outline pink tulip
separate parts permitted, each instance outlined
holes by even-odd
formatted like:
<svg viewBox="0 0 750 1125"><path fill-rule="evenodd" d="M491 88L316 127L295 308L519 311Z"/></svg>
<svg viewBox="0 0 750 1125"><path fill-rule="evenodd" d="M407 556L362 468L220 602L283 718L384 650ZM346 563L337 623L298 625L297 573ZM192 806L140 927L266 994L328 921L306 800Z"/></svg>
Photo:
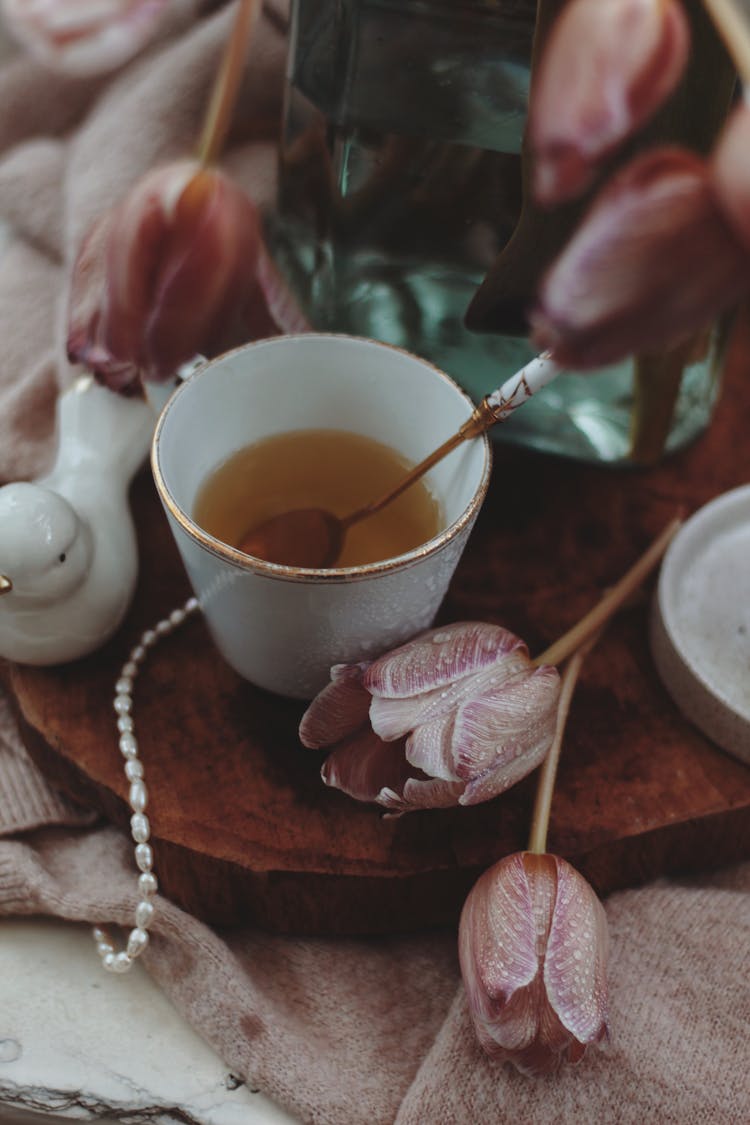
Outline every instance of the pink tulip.
<svg viewBox="0 0 750 1125"><path fill-rule="evenodd" d="M196 353L211 354L230 344L292 330L304 330L306 325L279 277L264 246L258 212L251 200L227 176L186 160L149 172L122 202L95 222L83 243L73 273L69 319L68 349L71 360L85 365L114 390L132 389L140 377L164 381Z"/></svg>
<svg viewBox="0 0 750 1125"><path fill-rule="evenodd" d="M361 801L375 802L397 814L417 809L475 804L495 797L532 771L544 758L554 734L560 680L554 667L533 665L523 641L501 627L479 623L457 623L427 632L371 663L334 666L331 683L312 701L301 722L299 733L302 744L315 749L333 747L321 770L324 781Z"/></svg>
<svg viewBox="0 0 750 1125"><path fill-rule="evenodd" d="M170 10L179 7L181 0L3 0L3 11L11 31L34 54L52 68L76 75L90 75L107 72L123 64L136 54L156 35Z"/></svg>
<svg viewBox="0 0 750 1125"><path fill-rule="evenodd" d="M580 193L590 182L600 162L650 117L675 87L686 64L689 48L689 26L679 0L571 0L554 26L535 76L530 107L529 136L535 159L534 190L539 203L553 205Z"/></svg>
<svg viewBox="0 0 750 1125"><path fill-rule="evenodd" d="M530 316L536 346L551 349L561 365L591 368L614 362L633 352L652 352L675 345L706 326L744 293L750 284L750 255L740 246L718 205L708 166L695 155L676 149L662 149L641 155L609 183L541 284L537 307Z"/></svg>
<svg viewBox="0 0 750 1125"><path fill-rule="evenodd" d="M728 219L750 255L750 103L747 97L738 105L731 115L714 151L711 169L713 186L720 204Z"/></svg>
<svg viewBox="0 0 750 1125"><path fill-rule="evenodd" d="M551 1073L565 1061L578 1062L589 1046L607 1038L607 997L606 970L608 937L605 912L593 890L571 865L554 855L523 852L502 859L480 877L465 902L459 926L459 958L471 1016L481 1046L491 1057L512 1063L519 1071L531 1075Z"/></svg>

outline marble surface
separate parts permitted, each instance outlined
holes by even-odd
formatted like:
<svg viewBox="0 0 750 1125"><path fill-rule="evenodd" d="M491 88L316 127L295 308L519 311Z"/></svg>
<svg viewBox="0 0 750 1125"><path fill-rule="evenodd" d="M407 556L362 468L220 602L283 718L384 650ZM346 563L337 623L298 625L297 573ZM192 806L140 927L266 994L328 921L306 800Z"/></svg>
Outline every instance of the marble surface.
<svg viewBox="0 0 750 1125"><path fill-rule="evenodd" d="M139 964L127 976L110 976L101 969L88 927L41 919L0 921L0 1122L21 1125L32 1122L75 1121L121 1122L130 1125L290 1125L296 1120L232 1075L211 1048L192 1031Z"/></svg>

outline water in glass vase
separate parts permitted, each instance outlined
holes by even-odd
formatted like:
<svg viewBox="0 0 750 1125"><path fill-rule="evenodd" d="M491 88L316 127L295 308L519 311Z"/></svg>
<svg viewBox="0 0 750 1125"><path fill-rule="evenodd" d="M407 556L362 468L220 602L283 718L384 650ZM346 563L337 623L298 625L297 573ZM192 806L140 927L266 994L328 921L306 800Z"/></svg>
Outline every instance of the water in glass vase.
<svg viewBox="0 0 750 1125"><path fill-rule="evenodd" d="M466 309L493 261L512 235L522 210L521 147L526 110L536 2L521 0L295 0L293 16L277 215L270 233L275 254L316 328L368 336L401 346L436 362L478 399L527 362L533 353L521 320L507 335L469 332L463 323ZM649 460L664 442L638 430L644 382L630 361L592 376L566 375L496 434L501 439L586 459L608 461ZM667 448L677 448L695 435L707 422L715 390L716 347L703 339L692 350L676 381L674 412L667 419Z"/></svg>

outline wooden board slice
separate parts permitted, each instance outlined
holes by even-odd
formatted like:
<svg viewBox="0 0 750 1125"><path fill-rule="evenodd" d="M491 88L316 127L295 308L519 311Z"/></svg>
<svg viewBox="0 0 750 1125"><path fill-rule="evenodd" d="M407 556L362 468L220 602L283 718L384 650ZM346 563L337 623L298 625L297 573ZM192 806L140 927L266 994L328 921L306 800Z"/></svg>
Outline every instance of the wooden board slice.
<svg viewBox="0 0 750 1125"><path fill-rule="evenodd" d="M236 677L215 653L202 621L195 618L155 648L136 687L135 719L149 791L156 868L165 894L214 924L253 920L273 930L324 933L388 932L453 922L476 875L497 858L525 845L534 788L532 777L493 802L471 809L423 812L392 821L322 785L318 773L324 755L301 748L295 734L303 706L261 692ZM687 514L722 491L749 481L750 339L746 330L735 345L715 423L692 447L650 471L613 471L500 449L489 497L440 615L443 621L478 619L505 624L539 651L582 615L680 508ZM553 808L549 847L575 863L602 894L665 873L695 871L750 856L750 769L716 748L681 717L657 679L647 643L648 604L644 602L621 615L589 658L573 705ZM127 830L129 813L112 708L113 686L120 665L141 631L183 601L189 590L149 478L144 475L134 488L134 506L140 531L142 576L130 617L113 642L89 659L55 669L5 668L28 748L53 783Z"/></svg>

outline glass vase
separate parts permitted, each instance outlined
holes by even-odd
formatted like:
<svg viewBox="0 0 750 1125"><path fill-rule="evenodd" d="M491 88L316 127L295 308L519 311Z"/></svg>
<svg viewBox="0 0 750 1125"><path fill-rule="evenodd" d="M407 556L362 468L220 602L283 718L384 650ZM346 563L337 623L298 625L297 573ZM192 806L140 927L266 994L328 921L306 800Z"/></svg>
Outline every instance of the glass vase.
<svg viewBox="0 0 750 1125"><path fill-rule="evenodd" d="M270 230L274 254L315 328L371 337L412 350L446 370L477 399L500 383L534 355L523 320L540 275L562 246L580 217L582 203L548 214L537 212L524 186L528 178L523 141L532 62L564 0L334 0L293 0L277 209ZM585 460L647 464L690 441L709 421L717 392L723 333L714 329L670 354L632 358L594 374L567 373L495 434L503 440ZM641 145L669 139L707 150L727 109L734 79L731 67L697 0L688 2L699 50L678 93L637 141ZM502 331L476 331L466 326L466 314L488 272L500 261L506 263Z"/></svg>

